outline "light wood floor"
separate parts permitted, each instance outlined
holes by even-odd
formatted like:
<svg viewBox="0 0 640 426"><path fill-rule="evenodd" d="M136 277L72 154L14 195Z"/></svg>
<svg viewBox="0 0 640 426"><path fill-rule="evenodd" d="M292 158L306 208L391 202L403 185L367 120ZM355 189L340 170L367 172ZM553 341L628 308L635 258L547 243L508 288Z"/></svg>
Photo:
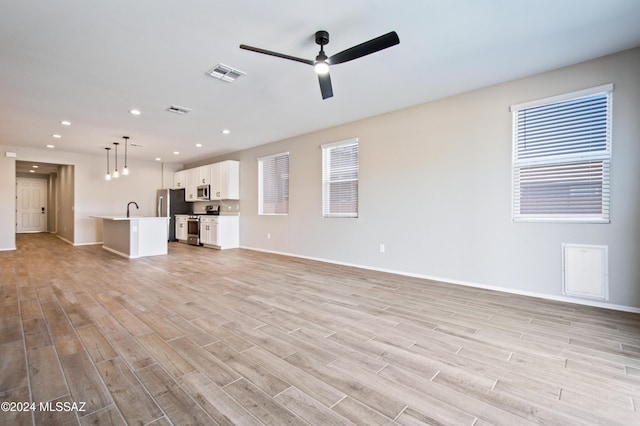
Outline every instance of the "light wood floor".
<svg viewBox="0 0 640 426"><path fill-rule="evenodd" d="M541 300L237 249L218 251L171 243L169 255L128 261L95 246L73 247L48 234L17 235L18 251L0 253L0 401L37 403L34 411L0 413L0 424L211 424L266 425L289 424L333 425L444 424L450 425L589 424L640 425L640 315ZM38 403L51 402L85 403L83 412L42 410Z"/></svg>

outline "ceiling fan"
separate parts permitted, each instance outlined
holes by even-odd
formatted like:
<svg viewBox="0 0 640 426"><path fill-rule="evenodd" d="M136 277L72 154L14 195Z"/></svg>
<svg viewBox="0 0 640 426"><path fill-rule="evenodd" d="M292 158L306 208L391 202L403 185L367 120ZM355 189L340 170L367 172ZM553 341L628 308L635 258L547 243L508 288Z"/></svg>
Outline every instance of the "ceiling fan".
<svg viewBox="0 0 640 426"><path fill-rule="evenodd" d="M329 73L329 65L334 65L350 61L379 51L393 46L399 44L399 37L395 31L390 32L347 49L329 57L324 53L324 46L329 43L329 32L322 30L315 33L315 40L316 44L320 45L320 50L315 60L309 60L242 44L239 48L294 61L314 66L315 70L318 75L322 98L325 99L332 97L333 93L331 81Z"/></svg>

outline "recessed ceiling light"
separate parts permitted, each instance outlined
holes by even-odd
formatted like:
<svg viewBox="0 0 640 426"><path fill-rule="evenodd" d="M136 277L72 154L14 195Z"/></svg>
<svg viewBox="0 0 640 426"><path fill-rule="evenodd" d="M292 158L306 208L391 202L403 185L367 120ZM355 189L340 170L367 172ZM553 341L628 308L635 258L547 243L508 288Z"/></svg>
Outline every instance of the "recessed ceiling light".
<svg viewBox="0 0 640 426"><path fill-rule="evenodd" d="M157 161L161 161L161 158L160 157L156 157L155 160Z"/></svg>
<svg viewBox="0 0 640 426"><path fill-rule="evenodd" d="M40 167L37 165L32 165L32 168L36 169Z"/></svg>
<svg viewBox="0 0 640 426"><path fill-rule="evenodd" d="M53 134L52 137L57 138L58 138L58 139L62 137L61 135L57 134Z"/></svg>
<svg viewBox="0 0 640 426"><path fill-rule="evenodd" d="M55 148L55 146L50 144L49 144L47 145L46 146L46 147L51 149Z"/></svg>
<svg viewBox="0 0 640 426"><path fill-rule="evenodd" d="M71 124L71 122L66 120L64 120L59 123L65 126L70 126Z"/></svg>
<svg viewBox="0 0 640 426"><path fill-rule="evenodd" d="M173 154L175 155L179 155L179 152L178 151L174 151Z"/></svg>
<svg viewBox="0 0 640 426"><path fill-rule="evenodd" d="M131 115L136 115L136 116L141 114L141 111L137 109L133 109L129 110L129 112Z"/></svg>
<svg viewBox="0 0 640 426"><path fill-rule="evenodd" d="M35 173L35 171L33 170L29 170L30 173Z"/></svg>
<svg viewBox="0 0 640 426"><path fill-rule="evenodd" d="M226 135L229 134L230 134L230 130L229 129L226 129L222 130L222 133Z"/></svg>
<svg viewBox="0 0 640 426"><path fill-rule="evenodd" d="M202 146L203 145L199 143L195 145L197 148L201 148Z"/></svg>

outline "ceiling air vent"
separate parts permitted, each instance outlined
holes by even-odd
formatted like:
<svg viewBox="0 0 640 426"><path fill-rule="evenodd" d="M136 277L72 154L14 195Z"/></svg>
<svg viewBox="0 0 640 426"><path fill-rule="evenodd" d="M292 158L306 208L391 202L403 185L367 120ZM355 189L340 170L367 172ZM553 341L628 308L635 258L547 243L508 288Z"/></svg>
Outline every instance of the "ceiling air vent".
<svg viewBox="0 0 640 426"><path fill-rule="evenodd" d="M220 63L210 70L205 73L206 75L228 82L233 82L238 78L247 74L241 71Z"/></svg>
<svg viewBox="0 0 640 426"><path fill-rule="evenodd" d="M184 115L192 111L190 110L192 109L175 105L171 105L171 106L167 108L167 111L172 112L178 114Z"/></svg>

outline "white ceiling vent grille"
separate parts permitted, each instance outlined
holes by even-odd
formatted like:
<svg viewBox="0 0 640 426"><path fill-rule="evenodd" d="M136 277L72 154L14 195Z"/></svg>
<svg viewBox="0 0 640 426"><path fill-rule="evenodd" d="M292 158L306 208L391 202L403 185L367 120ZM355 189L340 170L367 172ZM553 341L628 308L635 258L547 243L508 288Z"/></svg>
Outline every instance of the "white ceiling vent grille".
<svg viewBox="0 0 640 426"><path fill-rule="evenodd" d="M185 115L192 111L191 110L190 108L183 107L175 105L172 105L167 108L167 111L182 115Z"/></svg>
<svg viewBox="0 0 640 426"><path fill-rule="evenodd" d="M221 63L205 73L208 76L228 82L232 82L241 77L242 76L246 75L246 73L228 66Z"/></svg>

